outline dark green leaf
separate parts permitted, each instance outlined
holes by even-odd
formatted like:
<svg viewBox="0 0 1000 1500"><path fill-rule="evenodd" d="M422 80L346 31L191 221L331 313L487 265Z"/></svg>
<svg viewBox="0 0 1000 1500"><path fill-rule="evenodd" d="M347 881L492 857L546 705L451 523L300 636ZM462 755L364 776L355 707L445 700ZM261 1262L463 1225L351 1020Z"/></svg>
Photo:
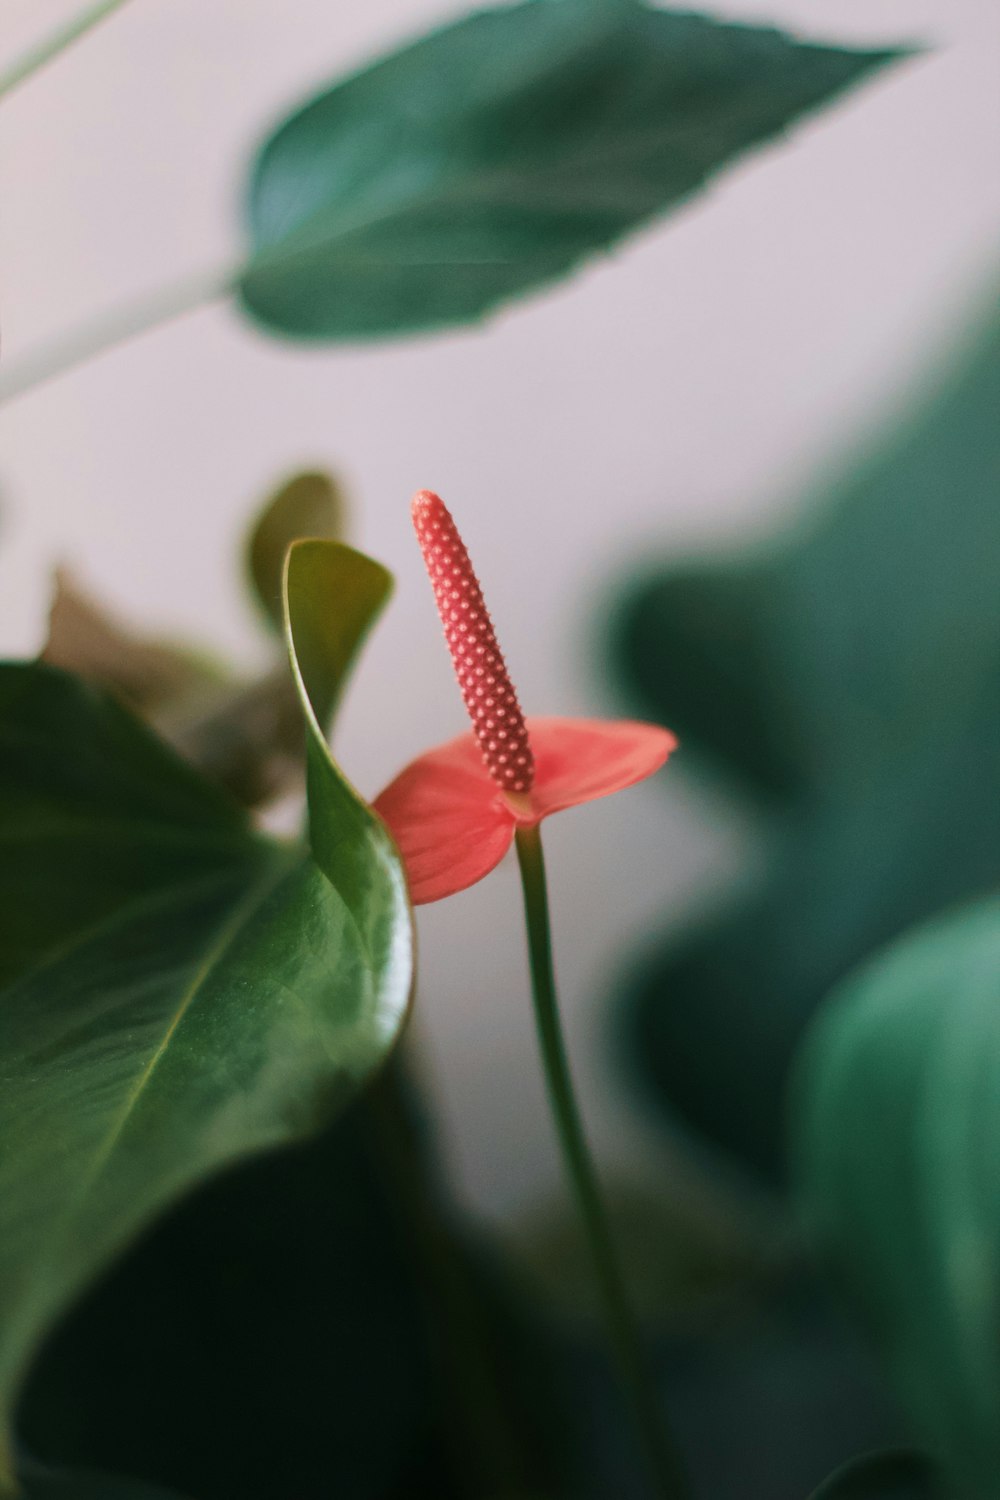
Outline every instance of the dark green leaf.
<svg viewBox="0 0 1000 1500"><path fill-rule="evenodd" d="M929 1463L923 1456L903 1449L864 1455L844 1465L827 1478L811 1496L809 1500L932 1500L938 1492Z"/></svg>
<svg viewBox="0 0 1000 1500"><path fill-rule="evenodd" d="M446 1338L440 1320L424 1308L425 1282L373 1122L373 1094L382 1092L390 1068L322 1134L240 1163L200 1185L156 1221L72 1309L35 1359L17 1414L17 1432L28 1451L57 1467L133 1474L200 1500L330 1500L331 1478L349 1500L427 1499L414 1473L441 1443L436 1427L446 1411L435 1375ZM414 1185L428 1198L425 1174ZM435 1200L427 1212L443 1213Z"/></svg>
<svg viewBox="0 0 1000 1500"><path fill-rule="evenodd" d="M358 645L388 593L389 577L377 564L335 543L317 543L307 555L312 567L289 578L289 642L310 744L309 806L311 851L262 839L240 812L115 703L60 672L34 663L0 666L0 899L6 916L0 954L0 1411L7 1411L32 1351L64 1306L162 1206L229 1161L316 1129L384 1059L404 1018L410 988L411 937L403 871L383 827L342 778L321 734ZM330 623L318 629L312 586L321 576Z"/></svg>
<svg viewBox="0 0 1000 1500"><path fill-rule="evenodd" d="M848 474L798 528L727 569L668 572L641 585L618 610L617 651L642 711L681 732L685 766L725 771L733 788L750 789L779 815L768 828L770 867L756 876L752 895L650 956L635 979L628 1027L641 1075L677 1114L770 1175L780 1172L783 1085L798 1038L823 994L852 967L908 926L987 888L997 876L1000 829L995 750L1000 651L995 575L996 503L1000 488L1000 320L991 319L957 374L858 472Z"/></svg>
<svg viewBox="0 0 1000 1500"><path fill-rule="evenodd" d="M269 499L254 524L248 539L246 563L249 579L258 603L273 626L281 631L283 619L282 585L285 556L293 541L305 538L344 539L345 504L342 489L328 474L309 471L298 474L283 485Z"/></svg>
<svg viewBox="0 0 1000 1500"><path fill-rule="evenodd" d="M799 1200L803 1217L868 1318L902 1397L927 1447L940 1454L960 1490L993 1498L1000 1466L1000 1192L1000 901L994 898L910 934L841 989L819 1014L793 1081L792 1134Z"/></svg>
<svg viewBox="0 0 1000 1500"><path fill-rule="evenodd" d="M798 704L786 679L774 671L774 640L786 626L780 569L747 566L738 561L725 572L695 565L662 577L658 571L635 584L617 606L612 628L614 655L624 663L628 690L650 716L668 721L697 768L728 777L737 790L776 804L804 791Z"/></svg>
<svg viewBox="0 0 1000 1500"><path fill-rule="evenodd" d="M256 162L249 198L254 259L241 284L245 306L262 324L298 338L352 339L468 323L513 297L553 281L692 194L734 157L779 135L793 122L899 54L802 44L780 33L654 9L629 0L531 0L469 16L420 40L328 90L289 118L265 144Z"/></svg>
<svg viewBox="0 0 1000 1500"><path fill-rule="evenodd" d="M32 1469L22 1476L22 1500L182 1500L174 1493L131 1480L92 1474L76 1474Z"/></svg>

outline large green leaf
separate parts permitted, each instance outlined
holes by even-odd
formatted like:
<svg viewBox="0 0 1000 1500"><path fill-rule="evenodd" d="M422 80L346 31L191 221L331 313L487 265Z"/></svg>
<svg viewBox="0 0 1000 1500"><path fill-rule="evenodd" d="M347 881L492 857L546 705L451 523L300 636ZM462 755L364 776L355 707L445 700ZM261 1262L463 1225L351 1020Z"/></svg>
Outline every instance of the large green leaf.
<svg viewBox="0 0 1000 1500"><path fill-rule="evenodd" d="M797 1185L804 1219L860 1304L924 1441L945 1460L960 1491L994 1498L1000 1466L1000 898L959 911L908 936L840 990L819 1013L794 1076L792 1129Z"/></svg>
<svg viewBox="0 0 1000 1500"><path fill-rule="evenodd" d="M640 1075L673 1112L768 1173L780 1173L783 1085L795 1046L816 1005L841 976L907 927L990 887L997 875L1000 820L996 787L996 706L1000 682L1000 630L995 598L996 510L1000 489L1000 318L978 318L976 343L907 421L785 533L726 566L665 568L633 586L617 610L616 675L624 675L634 706L680 732L688 768L718 771L771 815L766 830L770 860L748 894L650 954L636 975L627 1022Z"/></svg>
<svg viewBox="0 0 1000 1500"><path fill-rule="evenodd" d="M505 300L552 281L657 215L687 199L734 157L781 134L795 120L899 54L802 44L780 33L655 9L629 0L530 0L472 15L429 35L326 91L288 118L266 143L255 164L248 202L255 257L242 282L243 301L252 315L273 329L302 338L361 338L472 322Z"/></svg>
<svg viewBox="0 0 1000 1500"><path fill-rule="evenodd" d="M411 983L412 943L404 874L390 839L330 758L323 732L357 648L389 592L389 576L377 564L337 543L313 543L289 566L287 628L293 672L301 694L309 757L309 848L260 838L239 811L114 702L59 671L36 663L0 666L0 896L5 914L0 956L0 1407L6 1414L35 1346L69 1300L162 1207L223 1164L310 1131L330 1117L384 1059L404 1019Z"/></svg>

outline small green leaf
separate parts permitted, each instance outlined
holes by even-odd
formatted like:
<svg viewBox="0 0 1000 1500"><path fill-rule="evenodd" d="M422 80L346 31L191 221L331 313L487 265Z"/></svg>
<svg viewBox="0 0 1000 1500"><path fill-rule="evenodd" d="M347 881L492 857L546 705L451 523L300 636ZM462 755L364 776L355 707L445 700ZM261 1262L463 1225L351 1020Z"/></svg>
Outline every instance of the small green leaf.
<svg viewBox="0 0 1000 1500"><path fill-rule="evenodd" d="M821 1011L808 1038L793 1082L792 1137L802 1215L866 1315L922 1439L941 1459L961 1492L993 1498L1000 1466L1000 1192L1000 900L994 898L917 930L844 986Z"/></svg>
<svg viewBox="0 0 1000 1500"><path fill-rule="evenodd" d="M273 626L280 632L283 620L282 585L285 556L292 542L304 538L342 540L344 535L345 503L342 488L326 473L309 471L296 475L271 496L254 524L247 542L247 572L258 603Z"/></svg>
<svg viewBox="0 0 1000 1500"><path fill-rule="evenodd" d="M939 1493L928 1460L921 1455L907 1450L889 1450L864 1455L845 1464L823 1482L810 1496L810 1500L931 1500Z"/></svg>
<svg viewBox="0 0 1000 1500"><path fill-rule="evenodd" d="M255 257L242 282L243 303L256 319L279 332L301 338L353 339L469 323L513 297L553 281L646 222L688 198L734 157L780 135L791 123L900 54L801 44L780 33L662 11L628 0L532 0L475 14L430 34L323 93L289 118L263 146L255 164L248 207Z"/></svg>
<svg viewBox="0 0 1000 1500"><path fill-rule="evenodd" d="M293 668L309 730L309 850L258 836L238 809L114 702L63 673L39 664L0 665L0 902L5 918L0 950L0 1427L33 1351L69 1300L161 1209L225 1163L313 1131L347 1100L387 1056L404 1019L411 985L412 943L404 873L384 827L341 776L318 727L329 717L358 647L389 591L390 578L376 563L335 543L306 544L307 569L289 578L287 609ZM311 587L321 576L328 589L320 600Z"/></svg>

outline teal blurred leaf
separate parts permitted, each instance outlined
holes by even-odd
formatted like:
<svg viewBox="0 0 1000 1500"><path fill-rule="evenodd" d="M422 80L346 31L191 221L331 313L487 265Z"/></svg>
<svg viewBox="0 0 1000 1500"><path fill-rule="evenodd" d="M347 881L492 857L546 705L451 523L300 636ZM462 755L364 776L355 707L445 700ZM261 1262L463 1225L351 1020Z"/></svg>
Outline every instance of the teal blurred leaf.
<svg viewBox="0 0 1000 1500"><path fill-rule="evenodd" d="M652 951L636 964L625 1023L640 1079L670 1112L768 1175L781 1172L783 1087L790 1059L812 1011L839 977L906 927L991 886L1000 872L1000 809L996 796L996 705L1000 691L1000 621L995 598L996 509L1000 488L1000 321L993 315L980 330L975 349L909 420L770 547L758 546L751 560L646 575L618 606L614 631L615 668L639 710L679 731L687 768L724 776L733 793L751 797L765 820L769 862L748 896Z"/></svg>
<svg viewBox="0 0 1000 1500"><path fill-rule="evenodd" d="M994 898L952 914L910 934L842 987L820 1011L793 1076L791 1130L799 1206L806 1225L863 1310L923 1442L940 1457L960 1493L993 1498L1000 1469L1000 1192L1000 899Z"/></svg>
<svg viewBox="0 0 1000 1500"><path fill-rule="evenodd" d="M324 564L288 584L288 637L309 743L309 848L287 845L256 835L242 813L112 700L62 672L36 663L0 666L0 896L6 915L0 956L0 1405L5 1417L34 1349L68 1303L166 1205L227 1163L315 1130L345 1103L387 1055L405 1016L411 980L411 933L403 870L383 827L343 778L322 735L358 646L386 597L390 578L376 563L334 543L323 544ZM328 621L320 626L311 584L322 570Z"/></svg>
<svg viewBox="0 0 1000 1500"><path fill-rule="evenodd" d="M794 122L900 54L799 43L780 33L663 11L628 0L534 0L471 15L424 37L327 90L287 119L262 147L254 167L248 202L254 257L240 285L246 310L266 327L302 339L355 339L470 323L515 296L552 282L648 221L683 202L741 153L779 136Z"/></svg>

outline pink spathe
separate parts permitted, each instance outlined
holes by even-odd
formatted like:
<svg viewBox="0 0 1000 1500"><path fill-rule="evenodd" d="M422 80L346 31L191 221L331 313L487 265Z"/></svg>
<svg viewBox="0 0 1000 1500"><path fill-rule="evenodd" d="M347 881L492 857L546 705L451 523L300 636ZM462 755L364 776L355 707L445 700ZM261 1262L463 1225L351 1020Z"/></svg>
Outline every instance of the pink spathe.
<svg viewBox="0 0 1000 1500"><path fill-rule="evenodd" d="M523 718L468 554L445 504L430 491L420 491L411 503L414 524L430 577L473 730L416 758L386 787L373 804L392 834L403 857L413 904L431 903L466 888L485 877L508 852L519 826L532 826L555 812L611 794L655 774L676 747L676 736L662 727L638 722L550 718Z"/></svg>

